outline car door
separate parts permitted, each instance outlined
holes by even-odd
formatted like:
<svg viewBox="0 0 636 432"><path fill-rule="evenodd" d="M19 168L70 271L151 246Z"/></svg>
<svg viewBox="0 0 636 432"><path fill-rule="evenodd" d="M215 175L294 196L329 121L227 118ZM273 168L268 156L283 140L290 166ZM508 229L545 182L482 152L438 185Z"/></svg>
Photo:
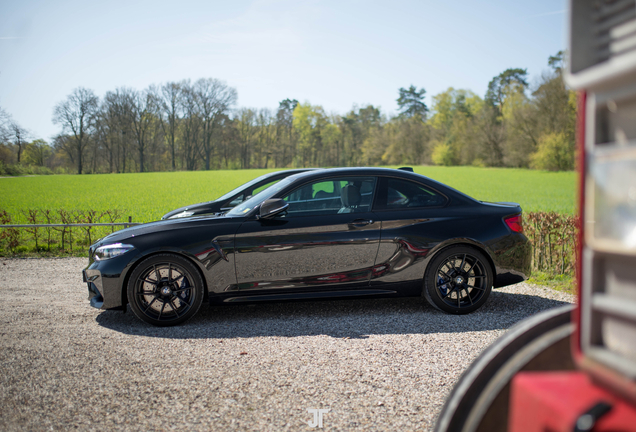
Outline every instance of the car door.
<svg viewBox="0 0 636 432"><path fill-rule="evenodd" d="M287 213L269 220L252 218L244 222L237 232L235 239L236 270L239 290L302 290L306 291L323 290L338 285L353 289L361 287L367 287L378 250L381 226L373 217L371 210L376 178L372 176L341 176L333 178L313 180L278 195L289 204Z"/></svg>
<svg viewBox="0 0 636 432"><path fill-rule="evenodd" d="M440 226L444 225L448 210L444 207L448 204L448 198L433 188L408 179L389 177L379 177L378 182L377 195L374 206L375 219L382 222L382 232L381 241L370 285L374 287L398 283L407 289L421 290L424 268L421 264L432 247L438 243L440 238L446 235L445 229L440 230Z"/></svg>

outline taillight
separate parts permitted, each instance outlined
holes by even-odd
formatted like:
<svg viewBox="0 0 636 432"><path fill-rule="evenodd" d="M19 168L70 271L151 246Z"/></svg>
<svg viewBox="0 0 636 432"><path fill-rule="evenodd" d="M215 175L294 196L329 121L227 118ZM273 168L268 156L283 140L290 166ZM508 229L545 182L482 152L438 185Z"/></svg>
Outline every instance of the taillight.
<svg viewBox="0 0 636 432"><path fill-rule="evenodd" d="M522 218L521 214L517 214L519 215L509 216L505 218L504 217L504 221L509 228L514 232L518 233L522 233L523 231Z"/></svg>

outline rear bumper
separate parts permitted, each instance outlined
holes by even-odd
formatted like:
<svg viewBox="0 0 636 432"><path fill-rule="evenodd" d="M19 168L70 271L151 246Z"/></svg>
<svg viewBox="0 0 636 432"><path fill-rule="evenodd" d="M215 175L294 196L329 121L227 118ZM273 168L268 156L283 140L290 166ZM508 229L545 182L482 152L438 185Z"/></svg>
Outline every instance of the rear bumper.
<svg viewBox="0 0 636 432"><path fill-rule="evenodd" d="M495 262L496 273L493 287L497 288L506 286L527 280L531 273L531 268L532 248L527 238L522 234L514 234L499 244L496 252L492 257Z"/></svg>

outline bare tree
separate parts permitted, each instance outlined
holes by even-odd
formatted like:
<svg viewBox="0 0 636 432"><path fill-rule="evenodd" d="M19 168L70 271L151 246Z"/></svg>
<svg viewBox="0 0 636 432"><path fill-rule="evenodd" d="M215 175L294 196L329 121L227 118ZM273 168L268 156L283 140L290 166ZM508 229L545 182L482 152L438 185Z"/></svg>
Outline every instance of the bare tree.
<svg viewBox="0 0 636 432"><path fill-rule="evenodd" d="M9 127L11 122L11 117L5 110L0 107L0 144L8 143L10 136L10 131Z"/></svg>
<svg viewBox="0 0 636 432"><path fill-rule="evenodd" d="M195 170L200 146L199 144L202 126L201 118L198 107L195 93L189 81L183 81L183 87L182 108L184 111L184 116L182 132L182 157L187 170Z"/></svg>
<svg viewBox="0 0 636 432"><path fill-rule="evenodd" d="M127 97L131 98L130 103L129 119L136 142L139 159L139 171L144 172L146 163L145 159L146 155L146 151L152 140L152 128L157 108L155 93L154 87L150 87L142 92L131 90Z"/></svg>
<svg viewBox="0 0 636 432"><path fill-rule="evenodd" d="M66 100L57 104L54 109L53 118L53 122L62 126L64 132L72 135L74 141L73 145L77 160L78 175L83 172L82 157L90 139L90 132L94 122L95 116L98 106L98 98L92 90L80 87L73 90Z"/></svg>
<svg viewBox="0 0 636 432"><path fill-rule="evenodd" d="M126 165L129 155L130 140L133 135L132 131L131 118L133 116L134 90L123 87L117 89L113 92L107 92L105 96L101 111L101 119L107 130L107 134L108 142L103 145L110 151L109 159L113 159L113 164L116 172L126 172Z"/></svg>
<svg viewBox="0 0 636 432"><path fill-rule="evenodd" d="M210 170L211 160L215 146L213 141L215 134L215 128L218 127L220 118L224 114L236 103L237 97L237 93L235 89L227 86L225 83L216 79L208 78L206 79L199 79L194 85L194 91L202 123L202 144L201 149L203 154L206 170Z"/></svg>
<svg viewBox="0 0 636 432"><path fill-rule="evenodd" d="M26 129L22 127L14 120L11 117L7 112L0 108L0 143L9 145L12 144L17 150L17 163L21 163L21 157L25 146L28 142L29 137L29 133Z"/></svg>
<svg viewBox="0 0 636 432"><path fill-rule="evenodd" d="M161 125L165 137L167 138L171 157L171 164L172 170L176 170L176 145L177 129L180 118L179 116L181 100L183 96L183 83L169 82L161 86L161 90L158 96L161 115L160 116Z"/></svg>
<svg viewBox="0 0 636 432"><path fill-rule="evenodd" d="M59 134L54 138L53 143L53 148L57 151L64 153L69 157L71 164L75 164L76 154L75 148L75 144L72 136L64 134Z"/></svg>

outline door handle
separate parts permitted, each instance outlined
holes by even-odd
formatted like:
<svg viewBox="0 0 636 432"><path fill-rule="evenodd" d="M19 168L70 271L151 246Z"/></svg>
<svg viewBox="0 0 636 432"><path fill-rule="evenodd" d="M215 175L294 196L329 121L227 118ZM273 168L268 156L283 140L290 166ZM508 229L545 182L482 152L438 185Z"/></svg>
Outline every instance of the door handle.
<svg viewBox="0 0 636 432"><path fill-rule="evenodd" d="M351 226L358 227L362 227L368 225L373 224L374 221L373 220L361 219L356 219L348 223Z"/></svg>

